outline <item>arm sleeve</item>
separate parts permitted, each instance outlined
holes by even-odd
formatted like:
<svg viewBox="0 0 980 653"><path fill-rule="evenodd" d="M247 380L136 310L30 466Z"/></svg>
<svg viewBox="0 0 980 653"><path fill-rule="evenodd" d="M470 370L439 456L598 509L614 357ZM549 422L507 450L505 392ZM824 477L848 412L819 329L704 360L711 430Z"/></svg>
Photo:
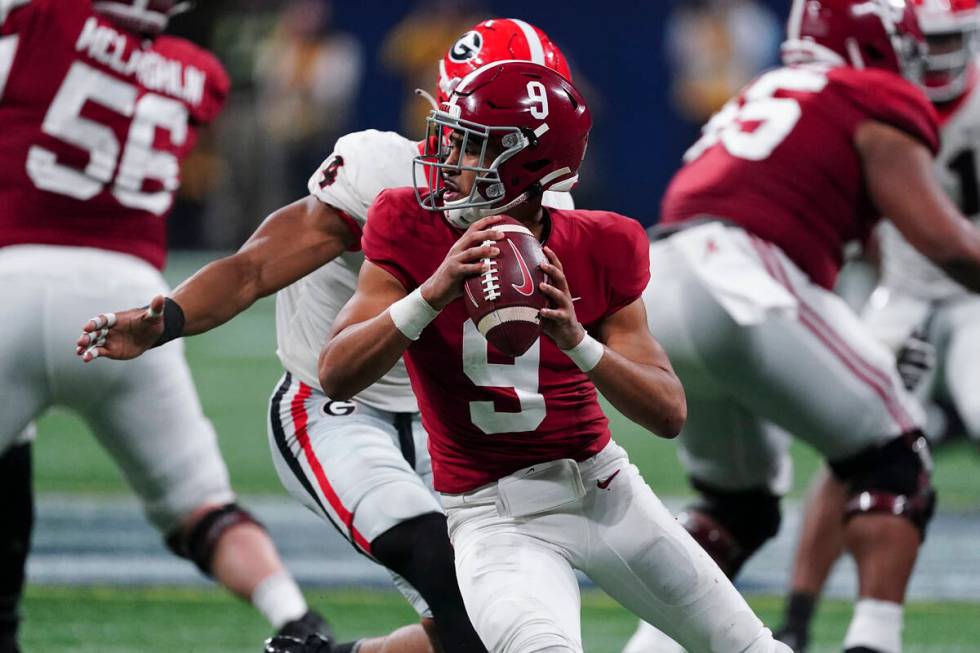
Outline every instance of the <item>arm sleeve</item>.
<svg viewBox="0 0 980 653"><path fill-rule="evenodd" d="M938 153L940 141L938 116L934 107L922 90L898 75L887 71L870 69L860 71L850 69L837 75L837 79L857 110L860 118L854 126L865 120L873 120L887 124L908 134L928 147L933 154Z"/></svg>
<svg viewBox="0 0 980 653"><path fill-rule="evenodd" d="M398 211L389 191L382 191L368 211L368 218L361 241L366 259L390 273L410 292L419 285L402 259L404 248L399 248L399 226L401 222Z"/></svg>
<svg viewBox="0 0 980 653"><path fill-rule="evenodd" d="M369 208L384 189L411 185L413 181L411 159L415 152L414 145L406 139L395 133L366 130L346 135L337 140L333 151L321 164L308 181L308 190L317 199L335 209L346 222L356 236L360 239L369 214ZM355 243L351 250L360 249L360 243Z"/></svg>
<svg viewBox="0 0 980 653"><path fill-rule="evenodd" d="M401 161L401 148L407 140L393 133L367 130L346 135L337 140L333 151L323 162L309 180L307 189L319 200L347 214L363 229L368 216L368 210L383 189L412 185L411 160Z"/></svg>
<svg viewBox="0 0 980 653"><path fill-rule="evenodd" d="M622 216L617 216L616 225L611 234L611 246L604 248L608 298L608 307L604 316L609 316L632 303L641 296L650 279L649 244L645 231L638 221Z"/></svg>

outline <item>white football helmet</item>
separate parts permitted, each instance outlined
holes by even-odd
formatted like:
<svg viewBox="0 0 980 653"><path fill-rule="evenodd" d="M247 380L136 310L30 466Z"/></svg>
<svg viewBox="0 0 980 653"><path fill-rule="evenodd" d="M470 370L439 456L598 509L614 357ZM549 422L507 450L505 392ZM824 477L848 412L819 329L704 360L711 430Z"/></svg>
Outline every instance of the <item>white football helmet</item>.
<svg viewBox="0 0 980 653"><path fill-rule="evenodd" d="M164 31L168 23L169 18L190 9L191 2L178 0L96 0L93 4L94 10L108 17L128 30L142 34L156 35Z"/></svg>
<svg viewBox="0 0 980 653"><path fill-rule="evenodd" d="M972 76L976 74L974 60L977 55L978 36L980 32L980 7L977 0L913 0L920 26L927 38L929 53L926 59L926 69L924 79L924 87L931 100L938 103L947 102L957 99L969 88Z"/></svg>

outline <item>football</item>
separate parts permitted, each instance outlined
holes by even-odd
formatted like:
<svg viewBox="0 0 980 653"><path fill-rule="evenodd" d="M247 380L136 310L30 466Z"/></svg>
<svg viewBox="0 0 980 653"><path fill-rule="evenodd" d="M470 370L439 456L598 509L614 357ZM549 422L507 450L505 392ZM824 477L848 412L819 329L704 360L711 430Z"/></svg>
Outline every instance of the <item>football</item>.
<svg viewBox="0 0 980 653"><path fill-rule="evenodd" d="M505 237L498 242L499 256L483 260L484 270L480 275L467 279L464 285L464 300L470 317L480 332L501 353L515 357L524 354L540 336L539 310L547 305L548 299L539 289L539 283L548 279L539 266L546 260L542 247L530 230L511 217L491 227L503 232Z"/></svg>

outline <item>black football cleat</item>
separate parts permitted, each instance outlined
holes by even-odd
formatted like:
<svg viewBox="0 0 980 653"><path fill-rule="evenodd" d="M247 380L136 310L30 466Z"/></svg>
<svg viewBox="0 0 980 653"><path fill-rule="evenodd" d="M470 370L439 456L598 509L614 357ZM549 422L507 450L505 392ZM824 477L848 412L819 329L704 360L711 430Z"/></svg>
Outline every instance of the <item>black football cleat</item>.
<svg viewBox="0 0 980 653"><path fill-rule="evenodd" d="M265 642L264 653L331 653L334 640L332 633L328 624L322 616L313 610L308 610L304 615L283 625L276 634Z"/></svg>
<svg viewBox="0 0 980 653"><path fill-rule="evenodd" d="M333 653L332 641L317 633L311 633L304 639L288 635L277 635L265 641L263 653Z"/></svg>

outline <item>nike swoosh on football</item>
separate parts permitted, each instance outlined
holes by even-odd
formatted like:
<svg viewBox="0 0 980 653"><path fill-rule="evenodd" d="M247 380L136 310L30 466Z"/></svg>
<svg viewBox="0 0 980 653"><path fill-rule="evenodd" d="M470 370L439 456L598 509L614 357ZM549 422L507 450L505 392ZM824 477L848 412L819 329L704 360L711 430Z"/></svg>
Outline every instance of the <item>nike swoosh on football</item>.
<svg viewBox="0 0 980 653"><path fill-rule="evenodd" d="M614 473L604 480L597 480L596 483L599 489L606 489L612 481L619 473L621 470L617 469Z"/></svg>
<svg viewBox="0 0 980 653"><path fill-rule="evenodd" d="M528 267L523 257L512 241L508 240L508 243L516 256L522 275L522 283L519 285L515 284L511 284L515 291L525 296L531 296L534 290L533 281Z"/></svg>

